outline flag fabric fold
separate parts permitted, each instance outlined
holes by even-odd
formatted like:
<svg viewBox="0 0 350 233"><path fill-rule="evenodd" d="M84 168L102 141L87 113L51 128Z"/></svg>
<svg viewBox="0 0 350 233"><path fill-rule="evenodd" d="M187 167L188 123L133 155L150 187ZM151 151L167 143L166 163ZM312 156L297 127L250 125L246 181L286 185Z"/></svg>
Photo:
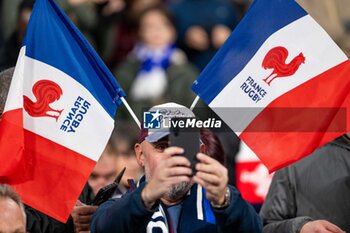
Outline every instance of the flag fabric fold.
<svg viewBox="0 0 350 233"><path fill-rule="evenodd" d="M312 151L349 130L350 119L346 117L349 113L350 97L350 65L347 57L323 29L294 0L256 0L240 23L194 83L192 89L199 96L230 126L267 167L271 172L309 155Z"/></svg>
<svg viewBox="0 0 350 233"><path fill-rule="evenodd" d="M117 108L121 102L120 97L126 96L111 73L97 54L78 30L70 21L53 0L36 0L12 80L2 119L0 123L0 182L12 185L26 204L62 222L66 221L79 195L108 140L114 127L114 118Z"/></svg>

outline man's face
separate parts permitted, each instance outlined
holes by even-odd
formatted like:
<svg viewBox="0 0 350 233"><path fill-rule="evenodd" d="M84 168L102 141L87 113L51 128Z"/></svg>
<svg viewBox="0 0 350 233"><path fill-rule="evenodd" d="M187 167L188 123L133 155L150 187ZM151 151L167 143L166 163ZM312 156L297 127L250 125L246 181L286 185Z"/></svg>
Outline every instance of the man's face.
<svg viewBox="0 0 350 233"><path fill-rule="evenodd" d="M141 38L145 44L151 47L156 48L162 48L174 42L176 37L175 30L169 21L163 13L159 11L154 10L145 14L142 18L140 24L140 28L139 33Z"/></svg>
<svg viewBox="0 0 350 233"><path fill-rule="evenodd" d="M126 169L124 173L120 182L123 186L127 188L129 187L127 179L132 179L136 182L142 175L143 173L142 168L137 162L136 157L134 154L130 154L132 155L120 156L117 158L116 169L118 175L126 166Z"/></svg>
<svg viewBox="0 0 350 233"><path fill-rule="evenodd" d="M168 141L166 140L161 140L161 141L154 144L148 143L150 142L145 141L141 143L142 152L144 156L144 164L146 180L151 180L156 169L159 163L164 157L164 152L163 152L168 146Z"/></svg>
<svg viewBox="0 0 350 233"><path fill-rule="evenodd" d="M25 231L25 219L23 215L23 213L21 209L17 203L11 199L7 198L0 198L0 233L24 233Z"/></svg>
<svg viewBox="0 0 350 233"><path fill-rule="evenodd" d="M141 149L142 149L144 165L146 180L151 180L159 164L166 156L164 151L169 145L168 139L164 138L157 142L152 144L146 141L141 143ZM190 188L191 184L186 182L182 182L175 185L165 194L164 198L168 200L173 201L178 199L186 194Z"/></svg>
<svg viewBox="0 0 350 233"><path fill-rule="evenodd" d="M108 155L102 155L100 159L97 163L94 169L89 178L88 182L91 187L93 191L94 195L96 195L99 190L103 187L109 184L113 183L117 175L116 168L116 160L114 156Z"/></svg>

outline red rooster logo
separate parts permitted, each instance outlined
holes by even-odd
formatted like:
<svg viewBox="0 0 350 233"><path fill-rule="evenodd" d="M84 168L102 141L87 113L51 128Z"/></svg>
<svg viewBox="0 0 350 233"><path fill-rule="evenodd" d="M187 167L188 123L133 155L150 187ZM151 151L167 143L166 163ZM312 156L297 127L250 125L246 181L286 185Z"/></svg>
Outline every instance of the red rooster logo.
<svg viewBox="0 0 350 233"><path fill-rule="evenodd" d="M37 100L38 101L34 102L26 96L23 96L24 100L24 109L30 116L35 117L41 117L45 116L55 118L57 121L63 110L58 110L52 109L49 105L54 102L60 99L62 94L62 90L58 84L49 80L40 80L33 85L32 91Z"/></svg>
<svg viewBox="0 0 350 233"><path fill-rule="evenodd" d="M262 80L264 81L269 85L276 78L285 77L293 75L298 69L301 64L301 63L305 63L305 58L303 54L301 53L294 58L293 59L289 64L286 64L285 62L288 56L288 50L283 47L279 46L274 48L273 48L266 54L264 59L262 63L262 67L265 69L273 69L272 73L264 79Z"/></svg>

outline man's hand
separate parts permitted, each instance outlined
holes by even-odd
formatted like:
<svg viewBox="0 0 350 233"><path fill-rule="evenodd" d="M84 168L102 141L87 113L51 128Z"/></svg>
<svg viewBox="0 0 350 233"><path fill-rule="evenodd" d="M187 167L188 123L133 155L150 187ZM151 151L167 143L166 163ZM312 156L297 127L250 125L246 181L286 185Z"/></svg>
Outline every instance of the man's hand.
<svg viewBox="0 0 350 233"><path fill-rule="evenodd" d="M82 203L78 200L72 211L71 215L73 219L75 232L78 233L87 233L91 231L89 231L90 225L92 214L96 212L97 206L92 206L86 205Z"/></svg>
<svg viewBox="0 0 350 233"><path fill-rule="evenodd" d="M225 201L225 195L228 183L228 170L221 164L216 160L202 153L198 153L197 158L200 162L196 166L197 173L195 175L193 179L194 181L204 187L206 191L206 195L208 200L212 202L216 205L222 205Z"/></svg>
<svg viewBox="0 0 350 233"><path fill-rule="evenodd" d="M301 229L300 233L345 233L345 231L341 230L339 227L325 220L315 220L317 221L312 221L305 224Z"/></svg>
<svg viewBox="0 0 350 233"><path fill-rule="evenodd" d="M162 196L170 190L173 185L178 184L182 182L190 182L190 175L192 174L192 170L190 168L190 163L188 159L183 156L174 156L174 155L183 153L183 149L178 147L170 147L166 149L161 154L152 156L160 156L160 160L158 166L157 166L153 175L150 179L148 183L143 190L141 194L141 197L146 207L146 208L150 209Z"/></svg>

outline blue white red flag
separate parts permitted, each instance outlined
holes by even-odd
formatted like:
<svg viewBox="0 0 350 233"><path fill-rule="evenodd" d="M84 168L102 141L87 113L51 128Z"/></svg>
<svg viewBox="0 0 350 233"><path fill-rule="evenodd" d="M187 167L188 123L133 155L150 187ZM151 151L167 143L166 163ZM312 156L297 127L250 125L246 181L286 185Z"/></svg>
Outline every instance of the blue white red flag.
<svg viewBox="0 0 350 233"><path fill-rule="evenodd" d="M350 99L350 64L348 58L321 27L293 0L256 0L246 15L222 47L193 84L192 88L239 136L267 167L270 172L280 168L309 155L312 151L349 130L350 119L345 116L349 115Z"/></svg>
<svg viewBox="0 0 350 233"><path fill-rule="evenodd" d="M53 0L37 0L34 6L22 48L19 55L0 126L0 183L7 183L13 186L26 204L62 222L66 221L81 191L97 161L107 143L114 126L114 115L120 103L120 97L126 96L113 76L96 53L77 29L69 20Z"/></svg>

